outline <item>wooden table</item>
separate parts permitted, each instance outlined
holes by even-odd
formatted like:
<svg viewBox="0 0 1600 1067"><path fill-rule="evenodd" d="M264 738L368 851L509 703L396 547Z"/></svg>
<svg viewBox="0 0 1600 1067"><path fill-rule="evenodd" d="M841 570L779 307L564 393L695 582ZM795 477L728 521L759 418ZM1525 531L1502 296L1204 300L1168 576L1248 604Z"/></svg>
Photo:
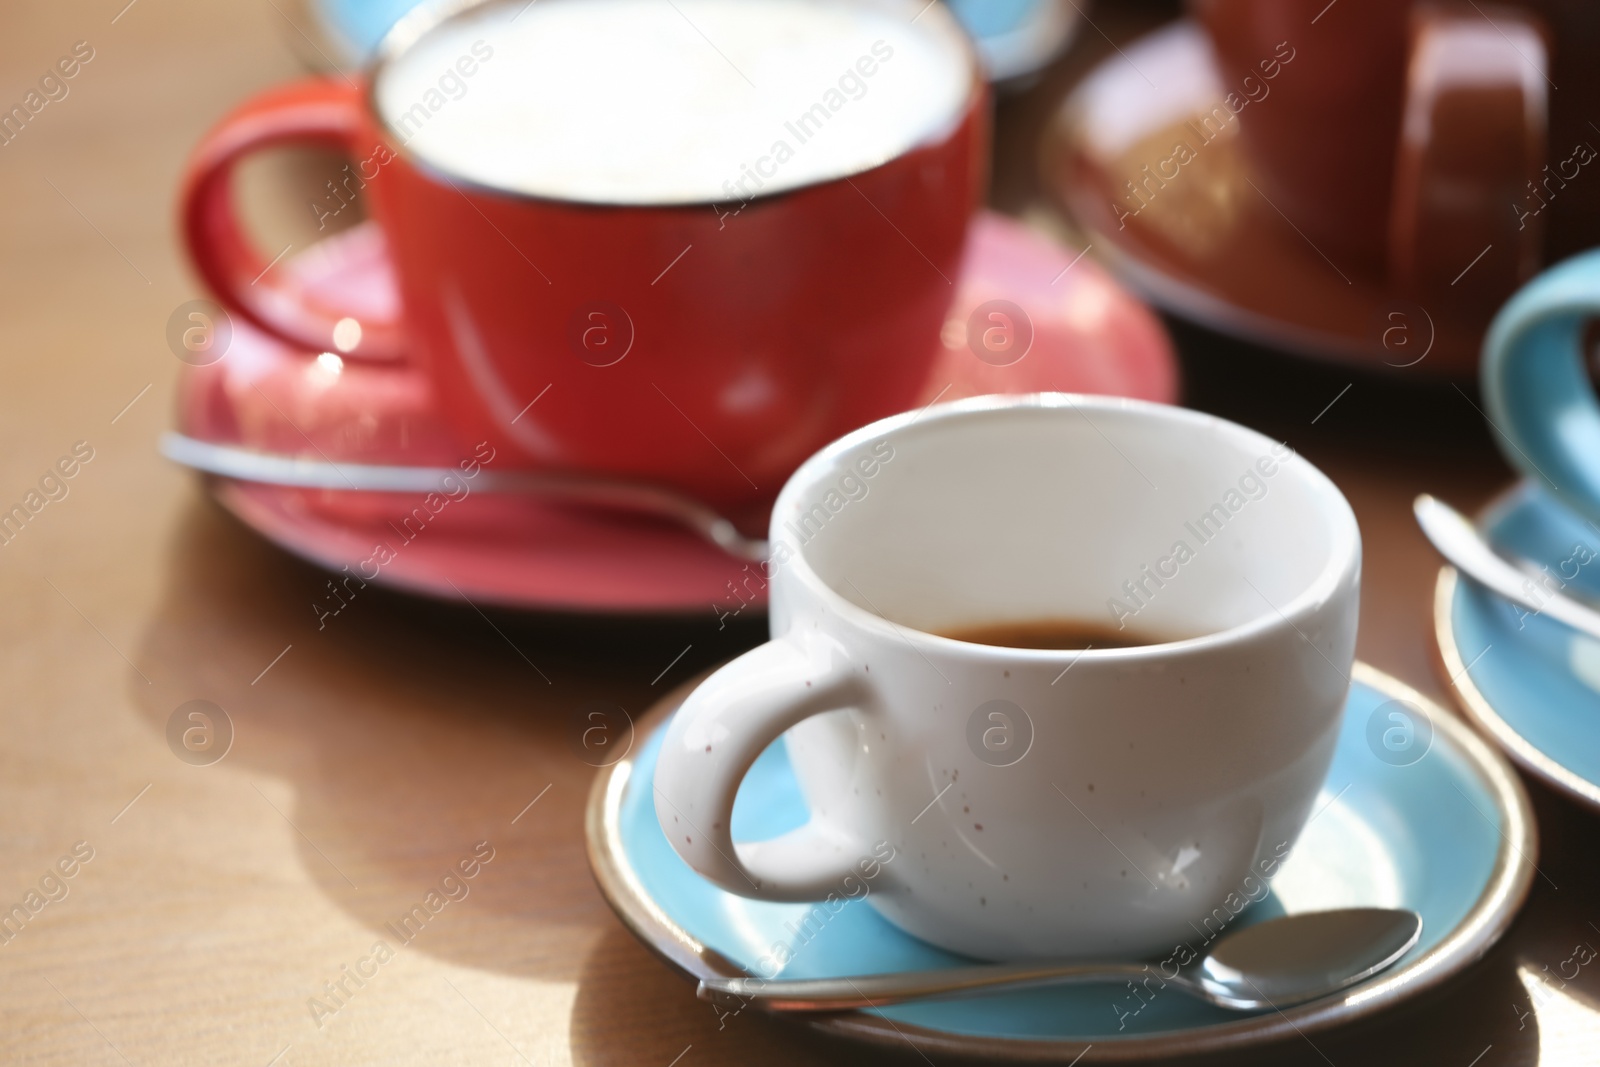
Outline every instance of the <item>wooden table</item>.
<svg viewBox="0 0 1600 1067"><path fill-rule="evenodd" d="M4 248L0 316L0 502L19 500L75 442L88 441L95 457L0 555L0 905L18 902L82 841L67 889L0 947L0 1059L33 1063L554 1063L652 1065L867 1063L880 1058L747 1013L720 1030L714 1012L625 932L596 893L585 864L580 815L593 771L577 755L575 708L600 697L639 711L670 686L761 638L759 622L718 629L714 616L669 626L495 615L368 590L319 632L312 607L326 580L235 523L154 451L180 368L163 339L169 313L199 293L173 242L172 195L184 153L228 104L299 71L287 7L176 0L69 2L8 7L0 50L7 103L81 39L95 57L0 156ZM1456 389L1309 367L1182 330L1190 401L1278 434L1328 470L1353 501L1367 544L1360 655L1434 695L1447 697L1431 668L1427 616L1436 563L1409 519L1410 498L1424 488L1470 508L1509 479L1473 409ZM1476 1065L1590 1063L1600 1057L1600 977L1588 972L1529 1015L1525 974L1558 964L1578 941L1600 942L1600 872L1596 818L1532 785L1542 827L1542 878L1510 936L1475 969L1424 1001L1348 1030L1285 1043L1243 1063ZM1035 209L1030 145L1081 55L1001 109L996 203L1021 214ZM383 964L365 963L375 942L481 841L494 853L458 900ZM173 711L194 698L225 707L237 732L228 757L203 768L175 759L165 735ZM311 238L305 201L280 192L263 225L298 246ZM1096 14L1118 36L1161 12L1122 6ZM329 997L349 967L371 976ZM1087 29L1088 57L1105 45Z"/></svg>

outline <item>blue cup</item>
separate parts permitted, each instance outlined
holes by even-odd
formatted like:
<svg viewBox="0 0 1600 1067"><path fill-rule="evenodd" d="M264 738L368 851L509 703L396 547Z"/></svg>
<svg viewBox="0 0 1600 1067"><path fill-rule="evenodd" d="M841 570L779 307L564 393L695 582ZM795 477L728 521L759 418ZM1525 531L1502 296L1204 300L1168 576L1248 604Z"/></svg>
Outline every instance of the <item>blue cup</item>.
<svg viewBox="0 0 1600 1067"><path fill-rule="evenodd" d="M1600 524L1600 405L1585 369L1583 337L1587 321L1600 315L1600 249L1569 258L1539 275L1509 300L1495 318L1485 339L1480 379L1491 423L1510 462L1590 523Z"/></svg>

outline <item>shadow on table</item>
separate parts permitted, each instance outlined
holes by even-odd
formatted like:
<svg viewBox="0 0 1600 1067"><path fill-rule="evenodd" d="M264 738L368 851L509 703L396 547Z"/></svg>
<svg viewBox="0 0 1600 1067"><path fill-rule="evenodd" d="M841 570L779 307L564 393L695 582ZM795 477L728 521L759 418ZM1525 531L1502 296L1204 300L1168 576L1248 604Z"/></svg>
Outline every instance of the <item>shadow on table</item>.
<svg viewBox="0 0 1600 1067"><path fill-rule="evenodd" d="M787 1019L773 1019L751 1010L724 1017L710 1004L695 999L694 983L658 960L619 924L612 924L596 941L583 962L568 1035L573 1063L579 1067L628 1063L653 1064L665 1067L692 1045L693 1052L683 1060L699 1067L720 1064L869 1064L883 1060L880 1050L855 1047L808 1032L803 1024Z"/></svg>
<svg viewBox="0 0 1600 1067"><path fill-rule="evenodd" d="M259 789L265 818L286 818L298 836L301 865L328 897L398 949L394 928L461 861L494 850L463 899L431 913L410 947L429 955L488 970L558 980L574 978L597 926L612 922L589 877L582 831L583 806L600 754L582 746L586 709L619 707L634 717L683 679L765 638L765 619L749 612L720 631L709 604L702 617L670 622L520 615L357 587L342 612L319 623L312 605L326 597L328 576L267 544L209 501L198 500L182 512L173 537L164 592L135 656L153 682L129 687L151 730L164 735L177 707L198 698L226 710L236 736L224 759L192 773L236 777ZM614 713L608 721L625 745L627 722Z"/></svg>

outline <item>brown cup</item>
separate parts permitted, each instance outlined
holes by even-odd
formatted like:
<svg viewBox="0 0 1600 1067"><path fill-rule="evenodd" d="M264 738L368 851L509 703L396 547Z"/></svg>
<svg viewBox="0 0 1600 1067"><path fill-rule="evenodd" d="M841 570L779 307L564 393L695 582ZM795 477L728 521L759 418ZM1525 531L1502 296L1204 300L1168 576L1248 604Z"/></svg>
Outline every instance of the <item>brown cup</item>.
<svg viewBox="0 0 1600 1067"><path fill-rule="evenodd" d="M1470 308L1501 299L1531 274L1538 262L1542 220L1520 216L1514 207L1526 182L1537 180L1545 160L1548 51L1542 21L1533 13L1485 4L1413 4L1390 0L1194 0L1191 7L1213 43L1225 92L1255 98L1270 68L1287 54L1269 89L1241 112L1239 129L1259 187L1276 208L1324 254L1420 300Z"/></svg>
<svg viewBox="0 0 1600 1067"><path fill-rule="evenodd" d="M1287 66L1272 80L1270 94L1240 113L1240 131L1264 192L1290 220L1329 252L1380 264L1384 259L1385 229L1398 138L1406 53L1407 4L1393 0L1341 0L1325 12L1326 0L1195 0L1192 7L1213 42L1225 90L1249 97L1267 72L1260 64L1288 56Z"/></svg>

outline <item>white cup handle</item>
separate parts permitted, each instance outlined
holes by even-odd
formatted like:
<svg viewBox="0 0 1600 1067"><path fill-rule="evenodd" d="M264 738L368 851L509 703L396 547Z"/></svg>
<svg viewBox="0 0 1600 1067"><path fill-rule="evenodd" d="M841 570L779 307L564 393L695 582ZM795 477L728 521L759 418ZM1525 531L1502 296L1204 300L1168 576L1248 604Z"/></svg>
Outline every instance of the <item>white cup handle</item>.
<svg viewBox="0 0 1600 1067"><path fill-rule="evenodd" d="M770 840L734 844L731 833L731 816L737 788L758 756L790 727L812 716L844 708L870 706L872 693L851 669L842 650L824 641L809 649L790 639L778 639L751 650L723 667L695 689L670 721L655 771L654 798L658 819L675 851L696 871L729 892L746 897L781 902L819 901L839 889L864 854L865 845L846 829L815 815L803 826Z"/></svg>

